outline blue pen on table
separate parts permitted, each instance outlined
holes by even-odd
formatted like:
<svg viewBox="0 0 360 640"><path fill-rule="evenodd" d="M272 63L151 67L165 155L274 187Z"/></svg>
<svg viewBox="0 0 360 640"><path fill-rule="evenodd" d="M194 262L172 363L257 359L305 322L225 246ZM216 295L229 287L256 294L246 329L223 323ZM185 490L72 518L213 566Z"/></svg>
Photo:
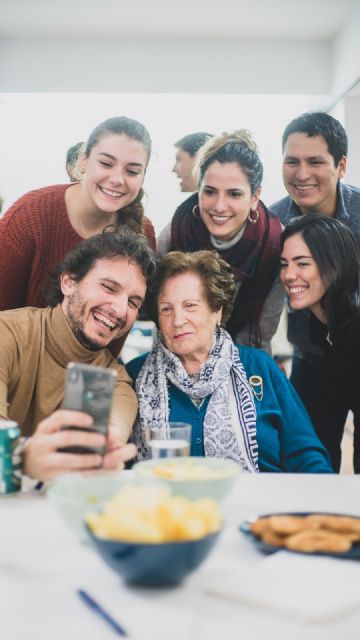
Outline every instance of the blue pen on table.
<svg viewBox="0 0 360 640"><path fill-rule="evenodd" d="M113 630L119 635L124 636L128 636L126 631L110 614L106 612L102 606L98 603L85 591L81 589L78 589L77 592L82 601L112 627Z"/></svg>

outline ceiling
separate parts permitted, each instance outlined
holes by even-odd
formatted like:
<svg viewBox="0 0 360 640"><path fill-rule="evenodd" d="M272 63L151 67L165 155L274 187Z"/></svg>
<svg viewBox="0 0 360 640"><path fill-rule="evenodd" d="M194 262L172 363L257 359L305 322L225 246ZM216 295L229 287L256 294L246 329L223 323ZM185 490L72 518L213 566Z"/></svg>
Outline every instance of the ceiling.
<svg viewBox="0 0 360 640"><path fill-rule="evenodd" d="M187 38L224 40L229 39L294 39L317 41L331 41L351 18L351 14L360 5L359 0L220 0L132 0L53 0L0 0L0 37L58 37L99 38L110 37L133 38Z"/></svg>

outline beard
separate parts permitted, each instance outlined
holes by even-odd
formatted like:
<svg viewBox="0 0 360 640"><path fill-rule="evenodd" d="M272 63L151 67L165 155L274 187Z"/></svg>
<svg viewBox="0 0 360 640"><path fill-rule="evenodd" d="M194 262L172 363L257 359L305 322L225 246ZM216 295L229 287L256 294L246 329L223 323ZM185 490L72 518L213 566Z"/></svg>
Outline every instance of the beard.
<svg viewBox="0 0 360 640"><path fill-rule="evenodd" d="M115 336L106 345L88 336L84 329L84 320L86 308L86 304L82 297L76 292L68 298L66 312L66 316L74 335L80 344L87 349L93 351L99 351L108 347L111 342L121 336L122 332L117 332ZM124 320L121 328L125 327L126 324Z"/></svg>
<svg viewBox="0 0 360 640"><path fill-rule="evenodd" d="M98 351L106 348L105 346L88 337L82 329L80 325L74 326L69 322L75 336L79 343L87 349L93 351Z"/></svg>

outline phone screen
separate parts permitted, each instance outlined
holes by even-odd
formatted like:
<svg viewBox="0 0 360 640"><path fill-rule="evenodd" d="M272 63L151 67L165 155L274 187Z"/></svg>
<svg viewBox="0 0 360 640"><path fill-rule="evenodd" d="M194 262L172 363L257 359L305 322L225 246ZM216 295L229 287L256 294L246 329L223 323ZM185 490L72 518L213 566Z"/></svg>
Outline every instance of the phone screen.
<svg viewBox="0 0 360 640"><path fill-rule="evenodd" d="M114 388L117 375L113 369L107 369L99 367L74 363L68 363L67 372L62 408L83 411L93 417L93 426L89 429L80 428L76 426L65 428L69 429L84 431L96 431L105 434L107 434L111 411ZM61 451L73 453L86 453L95 452L104 454L105 448L95 449L91 449L88 447L74 446L72 447L63 447Z"/></svg>

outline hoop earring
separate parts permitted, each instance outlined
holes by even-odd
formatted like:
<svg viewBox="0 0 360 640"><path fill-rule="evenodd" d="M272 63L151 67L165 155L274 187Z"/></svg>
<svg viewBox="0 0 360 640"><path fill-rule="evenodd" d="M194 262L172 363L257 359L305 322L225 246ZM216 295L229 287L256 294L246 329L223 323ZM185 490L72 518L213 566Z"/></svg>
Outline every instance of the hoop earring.
<svg viewBox="0 0 360 640"><path fill-rule="evenodd" d="M200 219L201 218L200 213L199 205L197 204L192 208L192 212L193 216L197 219ZM197 207L199 210L199 215L196 215L195 211Z"/></svg>
<svg viewBox="0 0 360 640"><path fill-rule="evenodd" d="M252 224L256 224L259 218L259 212L257 208L255 211L250 210L250 212L248 216L248 221ZM255 214L255 218L252 218L251 215L253 213Z"/></svg>

